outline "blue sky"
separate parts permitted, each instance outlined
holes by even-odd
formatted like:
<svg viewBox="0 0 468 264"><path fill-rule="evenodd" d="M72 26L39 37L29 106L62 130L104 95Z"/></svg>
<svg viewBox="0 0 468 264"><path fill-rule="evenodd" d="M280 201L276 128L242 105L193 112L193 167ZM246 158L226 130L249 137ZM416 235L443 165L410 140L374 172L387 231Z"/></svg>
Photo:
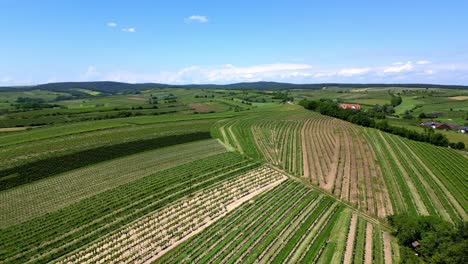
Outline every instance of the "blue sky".
<svg viewBox="0 0 468 264"><path fill-rule="evenodd" d="M335 82L356 82L468 84L468 0L424 1L354 1L348 0L310 1L202 1L101 1L0 0L0 85L25 85L49 82L107 80L131 82L192 83L228 83L246 81L278 81L298 83Z"/></svg>

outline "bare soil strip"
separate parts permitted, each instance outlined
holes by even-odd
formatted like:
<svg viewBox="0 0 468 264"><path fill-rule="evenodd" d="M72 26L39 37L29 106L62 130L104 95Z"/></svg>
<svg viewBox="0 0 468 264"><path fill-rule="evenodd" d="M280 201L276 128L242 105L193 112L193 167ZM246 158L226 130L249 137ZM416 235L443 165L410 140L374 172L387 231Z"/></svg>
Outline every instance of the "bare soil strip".
<svg viewBox="0 0 468 264"><path fill-rule="evenodd" d="M373 242L373 226L371 223L367 222L366 227L366 239L365 246L364 263L367 264L371 264L373 260L372 256Z"/></svg>
<svg viewBox="0 0 468 264"><path fill-rule="evenodd" d="M384 256L384 263L387 264L391 264L392 262L392 255L391 242L391 238L389 233L385 232L383 232L383 238Z"/></svg>
<svg viewBox="0 0 468 264"><path fill-rule="evenodd" d="M351 219L351 222L347 238L346 247L345 253L343 261L344 264L348 264L352 263L354 250L354 245L355 239L358 216L354 213Z"/></svg>

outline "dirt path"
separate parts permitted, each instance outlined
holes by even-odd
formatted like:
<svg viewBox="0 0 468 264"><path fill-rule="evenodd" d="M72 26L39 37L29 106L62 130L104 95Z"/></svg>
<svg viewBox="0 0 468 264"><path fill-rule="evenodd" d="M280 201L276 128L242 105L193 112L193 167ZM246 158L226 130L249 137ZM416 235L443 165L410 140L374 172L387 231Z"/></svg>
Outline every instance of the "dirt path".
<svg viewBox="0 0 468 264"><path fill-rule="evenodd" d="M289 178L285 177L277 181L271 183L243 197L231 203L226 206L226 211L221 214L214 219L207 222L202 226L183 238L172 244L164 250L158 252L158 254L150 259L147 260L147 263L151 263L153 262L175 247L201 232L221 218L247 201L258 195L271 189L278 185L284 181Z"/></svg>
<svg viewBox="0 0 468 264"><path fill-rule="evenodd" d="M244 152L234 133L232 131L232 125L228 127L228 130L231 135L232 138L238 150L242 155Z"/></svg>
<svg viewBox="0 0 468 264"><path fill-rule="evenodd" d="M385 232L383 234L383 238L384 256L384 263L387 264L391 264L392 262L392 255L391 242L391 238L389 233Z"/></svg>
<svg viewBox="0 0 468 264"><path fill-rule="evenodd" d="M345 253L343 261L344 264L348 264L352 263L354 250L354 244L355 240L357 223L358 217L356 214L353 214L351 221L349 230L347 238L346 247Z"/></svg>
<svg viewBox="0 0 468 264"><path fill-rule="evenodd" d="M284 181L288 179L285 175L284 177L277 181L271 183L247 195L233 202L226 206L226 208L227 212L232 211L243 203L264 192L278 185Z"/></svg>
<svg viewBox="0 0 468 264"><path fill-rule="evenodd" d="M372 264L373 258L372 259L373 240L373 226L371 223L367 222L366 227L366 239L365 246L364 263L367 264Z"/></svg>

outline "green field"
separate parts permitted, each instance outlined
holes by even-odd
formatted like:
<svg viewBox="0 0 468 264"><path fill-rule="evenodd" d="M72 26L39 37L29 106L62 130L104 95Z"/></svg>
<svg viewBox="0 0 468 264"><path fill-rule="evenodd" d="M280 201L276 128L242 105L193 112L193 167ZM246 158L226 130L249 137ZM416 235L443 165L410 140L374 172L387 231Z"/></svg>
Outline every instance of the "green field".
<svg viewBox="0 0 468 264"><path fill-rule="evenodd" d="M362 104L367 114L401 96L401 103L374 119L378 122L386 119L389 124L423 132L419 124L429 118L418 118L421 113L439 112L438 121L453 122L462 125L467 122L466 90L434 88L376 87L363 88L325 87L318 89L263 90L202 87L164 87L116 91L96 90L86 87L51 91L31 89L27 91L0 91L0 126L3 130L0 138L0 263L386 263L398 263L407 255L390 220L393 215L426 216L445 221L452 227L468 220L468 159L465 151L432 145L359 125L303 108L298 103L303 99ZM468 135L450 131L439 131L452 142L468 142ZM24 102L36 102L42 109L28 109Z"/></svg>

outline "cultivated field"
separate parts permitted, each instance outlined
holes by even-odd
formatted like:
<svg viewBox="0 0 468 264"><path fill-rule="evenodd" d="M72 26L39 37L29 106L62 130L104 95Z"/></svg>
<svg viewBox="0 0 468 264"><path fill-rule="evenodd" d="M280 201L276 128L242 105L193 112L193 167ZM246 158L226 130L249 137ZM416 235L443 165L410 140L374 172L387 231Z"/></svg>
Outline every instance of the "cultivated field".
<svg viewBox="0 0 468 264"><path fill-rule="evenodd" d="M468 168L468 160L457 152L445 148L432 146L426 143L416 142L370 129L361 129L376 153L377 160L382 169L393 207L397 212L407 212L424 215L437 215L449 221L467 220L467 197L466 172Z"/></svg>
<svg viewBox="0 0 468 264"><path fill-rule="evenodd" d="M319 194L297 182L288 180L272 190L260 196L250 203L237 209L208 229L202 232L157 260L158 263L289 263L335 263L339 262L350 263L392 263L398 260L398 249L394 240L380 227L353 213L332 199Z"/></svg>
<svg viewBox="0 0 468 264"><path fill-rule="evenodd" d="M117 187L163 170L199 159L226 152L225 148L216 140L212 139L173 146L132 155L120 158L75 170L69 171L62 174L5 191L0 193L0 213L0 228L19 223L72 204L80 200Z"/></svg>
<svg viewBox="0 0 468 264"><path fill-rule="evenodd" d="M122 227L154 211L164 207L180 199L214 185L224 180L230 179L258 167L259 164L234 153L225 153L185 164L150 175L82 200L67 207L16 225L0 230L0 247L1 249L0 260L12 263L23 263L27 261L44 262L52 260L100 238L104 234Z"/></svg>
<svg viewBox="0 0 468 264"><path fill-rule="evenodd" d="M343 121L328 117L322 116L307 120L301 132L302 136L302 142L304 177L313 184L322 188L343 200L370 214L382 217L394 213L380 167L375 162L375 154L364 138L360 136L361 132L353 125Z"/></svg>
<svg viewBox="0 0 468 264"><path fill-rule="evenodd" d="M265 112L261 114L235 118L215 125L218 131L215 135L226 143L249 155L260 158L286 172L301 178L366 213L379 218L398 212L409 212L424 215L437 215L448 221L467 220L467 190L465 172L468 168L468 160L455 151L419 142L412 141L368 128L359 127L344 121L314 113L307 113L291 105L279 112L273 113ZM437 163L433 157L439 155Z"/></svg>
<svg viewBox="0 0 468 264"><path fill-rule="evenodd" d="M300 98L309 98L361 103L364 111L394 98L391 94L402 93L403 103L396 109L398 113L440 110L448 118L463 120L465 92L440 89L408 91L402 88L369 88L353 90L349 88L325 87L319 90L263 91L252 90L156 88L136 92L76 89L83 98L60 99L76 93L33 91L17 93L8 92L8 103L0 105L8 114L0 116L0 126L8 128L0 136L0 263L331 263L396 263L405 256L400 249L389 216L404 213L414 216L431 215L455 224L467 220L468 164L466 153L411 140L309 111L294 103ZM15 105L20 97L27 95L61 107L33 110L16 109ZM46 120L45 124L11 129L15 126L36 120ZM395 116L392 120L408 127L414 124Z"/></svg>
<svg viewBox="0 0 468 264"><path fill-rule="evenodd" d="M114 263L125 262L140 263L152 261L176 245L211 225L214 221L240 205L251 196L263 192L287 178L267 167L261 167L221 182L212 187L203 189L187 198L176 202L132 222L120 229L112 232L95 242L80 248L70 255L59 259L59 263L94 263L109 262Z"/></svg>

